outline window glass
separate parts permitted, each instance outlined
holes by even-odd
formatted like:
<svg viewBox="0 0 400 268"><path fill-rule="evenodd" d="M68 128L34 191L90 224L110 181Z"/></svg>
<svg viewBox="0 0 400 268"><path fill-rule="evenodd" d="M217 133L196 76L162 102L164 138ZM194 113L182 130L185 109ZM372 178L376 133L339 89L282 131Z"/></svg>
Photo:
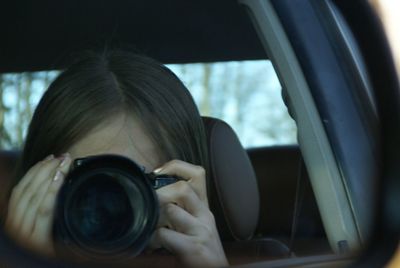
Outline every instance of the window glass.
<svg viewBox="0 0 400 268"><path fill-rule="evenodd" d="M34 110L41 97L51 81L55 78L59 71L50 71L48 72L33 72L6 74L0 74L0 148L5 149L17 149L21 148L30 121Z"/></svg>
<svg viewBox="0 0 400 268"><path fill-rule="evenodd" d="M270 61L264 60L260 61L249 61L185 64L172 64L168 66L185 84L191 92L197 104L202 115L219 118L225 121L233 127L244 147L251 147L280 144L291 144L296 143L296 127L289 115L281 97L281 86ZM57 75L59 71L50 71L48 72L37 72L0 75L0 145L2 149L21 148L23 141L34 109L48 85Z"/></svg>
<svg viewBox="0 0 400 268"><path fill-rule="evenodd" d="M225 62L202 64L168 65L177 74L190 90L199 108L202 115L219 118L227 122L236 132L244 147L253 147L282 144L296 144L296 125L289 115L282 99L280 83L270 61L263 60L255 61Z"/></svg>

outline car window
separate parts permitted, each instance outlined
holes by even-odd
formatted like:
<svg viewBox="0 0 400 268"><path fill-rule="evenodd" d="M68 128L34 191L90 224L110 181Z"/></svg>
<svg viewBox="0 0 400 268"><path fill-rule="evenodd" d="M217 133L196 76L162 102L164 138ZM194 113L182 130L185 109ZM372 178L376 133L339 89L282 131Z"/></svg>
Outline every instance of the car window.
<svg viewBox="0 0 400 268"><path fill-rule="evenodd" d="M202 116L209 116L222 119L232 126L245 148L253 147L296 143L296 127L294 122L290 117L282 100L280 83L270 61L266 60L259 60L255 61L245 61L185 64L169 64L168 66L181 79L191 92ZM60 71L47 71L45 72L32 72L5 74L0 76L0 144L3 149L20 148L23 142L32 114L42 95L49 84L57 75Z"/></svg>

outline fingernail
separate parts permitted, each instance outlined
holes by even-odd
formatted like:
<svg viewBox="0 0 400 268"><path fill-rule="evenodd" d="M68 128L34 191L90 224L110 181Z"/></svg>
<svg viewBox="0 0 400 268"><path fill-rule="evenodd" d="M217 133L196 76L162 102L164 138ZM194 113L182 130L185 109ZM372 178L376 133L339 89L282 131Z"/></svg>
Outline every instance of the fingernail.
<svg viewBox="0 0 400 268"><path fill-rule="evenodd" d="M62 167L70 160L70 154L68 153L63 154L61 155L62 159L62 160L59 166Z"/></svg>
<svg viewBox="0 0 400 268"><path fill-rule="evenodd" d="M43 160L46 161L54 159L54 155L52 154L49 155Z"/></svg>
<svg viewBox="0 0 400 268"><path fill-rule="evenodd" d="M59 170L57 170L55 177L54 176L53 181L57 181L61 179L63 175L63 173Z"/></svg>
<svg viewBox="0 0 400 268"><path fill-rule="evenodd" d="M156 169L152 172L156 173L160 173L162 169L161 167Z"/></svg>

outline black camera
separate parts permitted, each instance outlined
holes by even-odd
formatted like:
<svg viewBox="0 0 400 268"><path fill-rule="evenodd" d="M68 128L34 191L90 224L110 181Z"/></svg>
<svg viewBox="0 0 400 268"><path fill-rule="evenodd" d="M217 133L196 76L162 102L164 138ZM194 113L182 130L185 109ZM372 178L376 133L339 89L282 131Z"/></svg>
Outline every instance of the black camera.
<svg viewBox="0 0 400 268"><path fill-rule="evenodd" d="M56 252L58 256L68 256L72 255L81 258L98 261L123 259L136 256L141 253L147 244L157 224L159 213L158 199L155 190L163 186L176 182L179 178L166 175L156 175L152 173L145 173L144 169L126 157L115 155L98 155L75 160L71 171L66 178L58 196L54 224L54 237Z"/></svg>

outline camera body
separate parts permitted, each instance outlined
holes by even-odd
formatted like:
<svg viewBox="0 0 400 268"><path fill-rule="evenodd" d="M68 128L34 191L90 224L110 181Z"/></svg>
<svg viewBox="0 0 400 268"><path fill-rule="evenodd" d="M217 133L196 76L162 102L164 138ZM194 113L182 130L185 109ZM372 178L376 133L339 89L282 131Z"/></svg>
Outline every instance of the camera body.
<svg viewBox="0 0 400 268"><path fill-rule="evenodd" d="M72 169L67 176L58 196L54 225L54 240L57 255L70 258L71 254L77 258L97 261L120 260L136 256L141 253L146 246L156 226L159 215L159 207L158 200L155 190L175 182L180 178L167 175L156 175L152 173L145 173L144 169L128 158L117 155L97 155L74 160Z"/></svg>

